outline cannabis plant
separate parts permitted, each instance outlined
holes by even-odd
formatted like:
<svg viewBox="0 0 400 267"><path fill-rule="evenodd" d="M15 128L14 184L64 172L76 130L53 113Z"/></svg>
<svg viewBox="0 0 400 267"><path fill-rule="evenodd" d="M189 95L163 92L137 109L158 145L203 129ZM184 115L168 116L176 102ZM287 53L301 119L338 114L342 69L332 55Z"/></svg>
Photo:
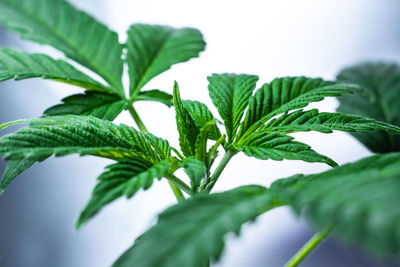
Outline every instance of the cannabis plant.
<svg viewBox="0 0 400 267"><path fill-rule="evenodd" d="M0 154L8 163L0 184L2 191L21 173L35 163L51 157L73 154L96 156L114 160L100 176L88 203L80 215L76 227L80 227L99 212L104 206L120 197L132 198L136 192L150 188L156 178L168 181L179 203L160 213L157 223L137 239L134 243L113 265L117 267L134 266L163 266L202 267L219 258L223 249L225 234L232 232L238 233L241 225L274 208L287 205L310 220L318 229L322 229L286 266L295 266L332 230L346 239L360 242L376 250L386 252L398 251L400 244L399 224L400 212L397 202L400 196L400 154L378 155L339 167L334 160L315 151L306 144L294 140L290 133L309 131L330 133L334 130L352 132L379 130L387 132L393 137L400 132L400 128L385 122L347 113L332 113L304 109L309 103L321 101L326 97L338 97L362 90L362 86L307 77L282 77L259 85L257 75L225 73L212 74L207 78L209 95L219 114L218 118L201 102L181 99L178 83L173 83L173 95L157 90L144 90L149 81L175 64L197 57L206 45L201 34L197 29L185 28L179 29L157 25L134 24L129 28L127 42L120 43L117 34L90 16L62 0L0 0L0 21L7 29L19 33L22 38L53 47L78 64L97 74L103 79L94 78L61 59L54 59L44 54L31 54L8 48L0 49L0 80L18 80L38 77L71 84L83 88L83 93L63 98L61 103L47 109L42 117L2 124L1 128L25 122L25 127L0 138ZM335 168L324 173L305 176L300 175L278 180L269 188L256 185L250 185L219 193L212 193L213 188L230 159L239 153L261 160L298 160L324 163ZM137 101L155 101L174 107L176 114L176 123L179 134L179 148L173 147L167 141L148 132L133 105ZM130 112L138 128L111 122L125 109ZM129 89L124 87L121 78L126 64L129 77ZM188 177L189 184L175 174L180 168Z"/></svg>

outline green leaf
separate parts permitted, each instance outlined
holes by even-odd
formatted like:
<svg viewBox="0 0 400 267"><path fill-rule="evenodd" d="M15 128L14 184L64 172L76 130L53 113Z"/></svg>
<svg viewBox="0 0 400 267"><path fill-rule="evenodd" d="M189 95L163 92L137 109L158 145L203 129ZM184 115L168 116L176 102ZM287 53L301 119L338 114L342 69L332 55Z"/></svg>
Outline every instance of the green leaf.
<svg viewBox="0 0 400 267"><path fill-rule="evenodd" d="M340 96L340 95L352 93L356 87L348 84L336 84L317 78L295 77L286 77L282 78L276 78L270 84L266 83L259 89L256 92L249 102L249 107L246 113L245 118L240 128L239 136L243 136L246 132L250 133L260 127L270 119L275 116L289 111L305 107L312 102L317 102L322 100L326 97Z"/></svg>
<svg viewBox="0 0 400 267"><path fill-rule="evenodd" d="M214 74L208 77L209 84L208 86L209 94L212 100L225 124L228 139L228 143L232 142L235 136L245 110L254 90L259 77L253 75L239 74L241 75L233 74L226 74Z"/></svg>
<svg viewBox="0 0 400 267"><path fill-rule="evenodd" d="M53 155L58 156L62 156L74 153L82 155L93 155L113 159L118 159L134 157L141 157L151 162L155 162L169 157L170 149L167 141L135 130L134 128L124 125L116 125L110 122L91 117L78 116L72 115L48 117L32 120L29 127L23 128L12 134L6 135L0 138L0 155L7 160L20 159L35 159L39 157Z"/></svg>
<svg viewBox="0 0 400 267"><path fill-rule="evenodd" d="M169 208L160 215L158 223L136 240L134 245L129 249L114 263L113 267L126 267L130 266L141 267L170 267L174 266L197 267L203 267L211 259L218 259L224 247L224 238L227 233L233 232L238 233L242 224L253 220L259 215L279 205L264 187L256 186L247 186L221 193L208 195L200 194Z"/></svg>
<svg viewBox="0 0 400 267"><path fill-rule="evenodd" d="M37 159L31 159L13 160L9 161L5 170L2 176L1 182L0 185L0 195L4 192L7 186L20 174L30 167L37 161L41 161L41 157Z"/></svg>
<svg viewBox="0 0 400 267"><path fill-rule="evenodd" d="M213 140L218 140L221 136L221 135L220 131L215 122L217 121L215 119L211 112L206 105L198 101L194 101L186 100L182 102L184 107L185 108L194 122L198 129L200 129L210 122L213 122L211 128L209 132L209 138Z"/></svg>
<svg viewBox="0 0 400 267"><path fill-rule="evenodd" d="M270 132L289 133L304 131L316 131L324 133L330 133L334 130L349 132L360 131L383 130L394 133L400 133L400 128L392 125L371 119L344 113L337 113L319 112L316 108L308 111L298 110L291 113L286 113L275 119L269 121L266 125L261 128L262 131Z"/></svg>
<svg viewBox="0 0 400 267"><path fill-rule="evenodd" d="M354 163L347 164L319 174L302 176L298 175L291 178L278 180L271 186L271 190L277 193L284 202L292 206L297 212L307 216L312 222L320 228L335 224L335 232L347 240L353 242L359 242L379 251L395 252L400 250L400 237L399 232L400 210L398 203L400 196L400 153L393 153L384 155L377 155L363 159Z"/></svg>
<svg viewBox="0 0 400 267"><path fill-rule="evenodd" d="M234 147L248 156L257 158L263 160L270 159L279 161L284 159L295 160L302 160L308 162L318 162L325 163L331 166L338 166L335 162L329 158L314 151L307 145L301 142L293 141L294 138L290 136L281 134L260 131L253 134L241 144Z"/></svg>
<svg viewBox="0 0 400 267"><path fill-rule="evenodd" d="M85 13L76 9L70 4L63 0L53 1L55 0L0 0L0 22L7 28L20 34L22 38L42 44L50 45L63 52L66 56L87 67L100 75L111 85L114 92L123 97L124 95L121 79L123 67L122 56L122 47L119 43L117 34L111 31L104 25Z"/></svg>
<svg viewBox="0 0 400 267"><path fill-rule="evenodd" d="M54 106L46 110L44 114L49 116L62 115L72 114L77 115L90 115L101 119L113 121L122 111L128 107L128 100L122 99L116 95L104 93L87 91L85 94L78 94L66 97L67 98L61 99L63 103Z"/></svg>
<svg viewBox="0 0 400 267"><path fill-rule="evenodd" d="M173 104L173 96L165 92L158 90L151 90L147 91L141 91L134 99L134 101L154 101L162 103L169 107L171 107Z"/></svg>
<svg viewBox="0 0 400 267"><path fill-rule="evenodd" d="M207 160L207 143L209 134L214 124L215 126L215 122L210 122L206 124L201 128L200 127L199 133L196 140L195 147L195 158L201 161L206 162Z"/></svg>
<svg viewBox="0 0 400 267"><path fill-rule="evenodd" d="M354 114L371 118L398 126L400 126L400 67L394 64L379 62L368 62L370 63L359 64L345 69L338 74L337 80L341 82L350 82L358 84L363 90L353 95L338 98L340 103L338 111L348 113ZM365 133L353 133L352 135L356 138L373 152L382 153L400 151L400 136L387 133L380 131Z"/></svg>
<svg viewBox="0 0 400 267"><path fill-rule="evenodd" d="M58 81L82 87L91 90L106 92L110 90L110 89L81 72L65 61L52 59L51 57L41 54L30 54L12 49L8 48L0 49L0 81L4 81L10 79L21 80L36 77Z"/></svg>
<svg viewBox="0 0 400 267"><path fill-rule="evenodd" d="M199 187L202 180L206 177L207 171L205 164L201 161L193 157L189 157L182 160L182 165L186 174L187 174L190 179L191 186L194 191L197 191Z"/></svg>
<svg viewBox="0 0 400 267"><path fill-rule="evenodd" d="M205 43L202 35L198 30L190 28L185 28L177 29L165 26L157 25L135 24L130 27L128 34L128 40L126 45L128 50L127 55L127 60L129 68L130 86L130 96L136 95L146 83L159 74L167 70L174 64L187 61L192 58L197 57L201 51L205 49Z"/></svg>
<svg viewBox="0 0 400 267"><path fill-rule="evenodd" d="M175 82L173 91L174 105L176 113L176 122L179 134L179 141L181 149L183 153L186 157L195 155L195 145L197 137L199 131L195 124L195 123L184 106L180 97L179 87L177 82Z"/></svg>
<svg viewBox="0 0 400 267"><path fill-rule="evenodd" d="M80 227L95 215L107 204L125 195L129 198L133 196L140 189L146 190L152 185L155 178L161 179L167 173L171 163L167 159L153 164L141 159L131 159L129 160L124 160L113 164L106 167L106 171L98 177L98 183L94 189L91 198L89 202L81 213L76 226L77 230Z"/></svg>
<svg viewBox="0 0 400 267"><path fill-rule="evenodd" d="M318 78L294 77L275 78L271 83L266 83L259 89L256 92L249 102L249 108L247 112L243 123L241 127L241 131L245 131L256 122L268 114L295 98L305 93L330 84L330 83Z"/></svg>

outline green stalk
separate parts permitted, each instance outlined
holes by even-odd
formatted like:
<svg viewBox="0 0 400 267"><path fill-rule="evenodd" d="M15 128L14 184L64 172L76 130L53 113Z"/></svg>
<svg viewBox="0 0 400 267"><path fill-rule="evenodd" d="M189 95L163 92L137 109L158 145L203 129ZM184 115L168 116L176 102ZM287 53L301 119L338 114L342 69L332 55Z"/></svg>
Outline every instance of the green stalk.
<svg viewBox="0 0 400 267"><path fill-rule="evenodd" d="M171 175L171 176L166 177L169 181L170 182L175 185L178 189L183 191L189 195L192 195L193 193L192 189L181 180L177 177L175 175ZM182 192L181 193L182 195Z"/></svg>
<svg viewBox="0 0 400 267"><path fill-rule="evenodd" d="M148 131L143 122L134 108L133 105L130 105L128 109L132 117L140 130L141 131L145 133L148 133Z"/></svg>
<svg viewBox="0 0 400 267"><path fill-rule="evenodd" d="M184 197L182 191L181 193L181 189L185 191L186 193L191 194L191 189L184 183L178 178L176 176L172 176L176 178L174 178L168 177L170 186L174 194L178 201L180 201L185 198ZM148 133L148 131L140 117L134 108L133 105L129 105L128 109L132 117L140 130L141 131L145 133Z"/></svg>
<svg viewBox="0 0 400 267"><path fill-rule="evenodd" d="M330 234L334 227L333 228L333 225L327 227L323 230L315 234L289 261L285 266L286 267L295 267L303 261L305 257L307 257L313 250L316 247Z"/></svg>
<svg viewBox="0 0 400 267"><path fill-rule="evenodd" d="M169 184L178 202L179 202L185 199L185 198L181 191L176 185L169 181Z"/></svg>
<svg viewBox="0 0 400 267"><path fill-rule="evenodd" d="M204 190L206 190L209 194L217 181L222 172L227 165L230 160L237 152L238 151L228 150L225 154L221 161L212 175L208 184L205 188Z"/></svg>

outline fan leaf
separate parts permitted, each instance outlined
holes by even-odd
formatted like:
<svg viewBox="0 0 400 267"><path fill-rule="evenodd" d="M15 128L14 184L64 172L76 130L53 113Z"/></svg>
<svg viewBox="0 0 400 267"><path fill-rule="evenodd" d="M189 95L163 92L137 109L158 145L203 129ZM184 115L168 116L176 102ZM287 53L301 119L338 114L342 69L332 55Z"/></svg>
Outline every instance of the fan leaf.
<svg viewBox="0 0 400 267"><path fill-rule="evenodd" d="M249 102L249 107L246 113L245 118L240 128L239 135L240 137L246 134L254 131L276 115L307 106L309 103L321 101L326 97L333 97L351 93L357 88L353 85L345 84L336 84L317 78L295 77L276 78L269 84L265 84L259 89L256 92Z"/></svg>
<svg viewBox="0 0 400 267"><path fill-rule="evenodd" d="M117 34L87 14L74 8L71 4L63 0L53 1L55 0L0 0L0 22L7 28L20 34L22 38L42 44L50 45L61 51L68 57L99 74L111 85L113 91L123 97L124 95L121 79L123 67L122 54L122 47L119 43Z"/></svg>
<svg viewBox="0 0 400 267"><path fill-rule="evenodd" d="M136 158L138 159L123 160L106 167L106 171L98 177L98 183L94 189L91 198L89 202L81 213L77 223L75 227L79 228L96 214L107 204L125 195L129 198L133 196L140 189L146 190L152 185L155 178L159 179L166 175L171 164L167 159L153 164L142 159Z"/></svg>
<svg viewBox="0 0 400 267"><path fill-rule="evenodd" d="M295 160L300 160L308 162L318 162L325 163L331 166L338 166L335 162L329 158L314 151L307 145L301 142L293 141L294 138L290 136L281 134L260 131L253 134L241 144L236 146L235 148L241 151L248 156L257 158L263 160L270 159L279 161L284 159Z"/></svg>
<svg viewBox="0 0 400 267"><path fill-rule="evenodd" d="M400 153L393 153L384 155L377 155L363 159L354 163L347 164L319 174L302 176L298 175L291 178L278 180L271 186L271 190L277 192L285 203L292 206L297 212L306 216L316 225L320 228L335 224L335 232L347 240L353 242L360 242L373 249L390 253L400 250L400 238L399 231L400 211L398 203L400 196Z"/></svg>
<svg viewBox="0 0 400 267"><path fill-rule="evenodd" d="M110 122L92 117L69 115L65 116L60 116L48 117L32 120L30 126L23 128L12 134L6 135L0 138L0 155L7 160L20 159L35 159L39 157L52 155L61 156L76 153L82 155L93 155L113 159L119 159L133 157L141 157L151 162L155 162L169 157L170 153L170 148L167 141L135 130L134 128L124 125L116 125Z"/></svg>
<svg viewBox="0 0 400 267"><path fill-rule="evenodd" d="M324 133L330 133L334 130L349 132L361 131L384 130L393 133L400 134L400 128L392 125L371 119L344 113L337 113L319 112L316 108L308 111L298 110L291 113L286 113L275 119L271 120L264 126L260 130L270 132L288 133L304 131L316 131Z"/></svg>
<svg viewBox="0 0 400 267"><path fill-rule="evenodd" d="M174 64L187 61L192 58L197 57L201 51L205 49L205 43L202 35L198 30L190 28L185 28L177 29L165 26L157 25L135 24L130 27L128 34L128 40L126 45L128 50L127 56L127 60L129 68L130 84L130 97L138 94L140 90L146 83L159 74L167 70Z"/></svg>
<svg viewBox="0 0 400 267"><path fill-rule="evenodd" d="M375 62L368 62L370 63L359 64L345 69L338 74L337 80L341 82L350 82L358 84L363 90L356 94L338 98L340 103L338 111L367 117L392 124L400 127L400 67L394 64ZM400 136L380 131L364 133L353 133L352 135L356 138L373 152L382 153L400 151Z"/></svg>
<svg viewBox="0 0 400 267"><path fill-rule="evenodd" d="M110 91L110 89L81 72L65 61L52 59L51 57L41 54L30 54L12 49L8 48L2 48L0 51L0 81L4 81L10 79L21 80L36 77L58 81L74 85L85 88L88 90L92 90L104 92Z"/></svg>
<svg viewBox="0 0 400 267"><path fill-rule="evenodd" d="M244 112L252 95L254 89L258 80L258 77L253 75L239 74L230 74L227 73L223 74L214 74L208 77L209 84L208 86L209 94L220 115L224 122L228 138L228 143L231 143L235 137Z"/></svg>
<svg viewBox="0 0 400 267"><path fill-rule="evenodd" d="M197 267L202 267L211 259L218 259L223 249L225 234L232 232L238 233L242 224L253 220L259 215L279 205L264 187L257 186L248 186L221 193L208 195L200 194L169 208L160 215L158 223L136 240L134 245L129 249L114 263L113 267L126 267L130 266L143 267L170 267L174 266Z"/></svg>
<svg viewBox="0 0 400 267"><path fill-rule="evenodd" d="M101 119L113 121L122 111L128 107L128 100L122 99L116 95L105 93L87 91L85 94L78 94L66 97L67 98L61 99L63 103L54 106L46 110L43 114L50 116L73 114L74 115L90 115Z"/></svg>

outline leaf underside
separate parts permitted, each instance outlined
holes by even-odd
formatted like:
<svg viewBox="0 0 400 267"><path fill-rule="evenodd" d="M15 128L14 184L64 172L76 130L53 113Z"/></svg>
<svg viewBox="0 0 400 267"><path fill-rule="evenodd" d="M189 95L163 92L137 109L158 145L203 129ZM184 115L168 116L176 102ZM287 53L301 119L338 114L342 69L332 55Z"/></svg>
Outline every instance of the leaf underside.
<svg viewBox="0 0 400 267"><path fill-rule="evenodd" d="M81 213L77 223L75 227L79 228L86 222L95 215L107 204L125 195L129 198L133 196L139 189L147 189L152 185L155 178L159 179L166 174L170 166L170 162L166 160L161 161L154 164L139 158L136 159L124 160L113 164L106 167L107 170L98 177L98 183L94 189L91 198L89 202Z"/></svg>
<svg viewBox="0 0 400 267"><path fill-rule="evenodd" d="M398 203L400 196L400 153L377 155L335 168L323 173L305 176L299 175L290 178L278 180L270 188L279 195L285 203L291 205L297 212L306 216L316 225L321 228L334 224L336 233L346 240L353 242L360 242L377 251L390 253L400 251L400 236L399 232L400 210Z"/></svg>
<svg viewBox="0 0 400 267"><path fill-rule="evenodd" d="M173 267L177 266L194 267L202 267L211 259L218 259L223 249L225 234L232 232L238 233L242 224L252 220L264 212L277 206L268 190L259 186L247 186L221 193L208 195L202 194L181 202L169 208L160 215L158 223L137 239L134 245L129 249L114 263L112 267L126 267L130 266L143 267Z"/></svg>
<svg viewBox="0 0 400 267"><path fill-rule="evenodd" d="M388 63L370 62L349 67L340 72L337 77L338 81L350 82L358 84L363 90L356 94L348 96L338 97L340 104L338 111L364 116L395 125L400 127L400 66ZM356 138L373 152L382 153L400 151L400 135L395 135L381 131L364 133L353 133L352 135Z"/></svg>
<svg viewBox="0 0 400 267"><path fill-rule="evenodd" d="M173 104L173 99L172 95L162 91L154 89L155 90L141 91L134 99L134 101L156 101L164 104L169 107L171 107Z"/></svg>

